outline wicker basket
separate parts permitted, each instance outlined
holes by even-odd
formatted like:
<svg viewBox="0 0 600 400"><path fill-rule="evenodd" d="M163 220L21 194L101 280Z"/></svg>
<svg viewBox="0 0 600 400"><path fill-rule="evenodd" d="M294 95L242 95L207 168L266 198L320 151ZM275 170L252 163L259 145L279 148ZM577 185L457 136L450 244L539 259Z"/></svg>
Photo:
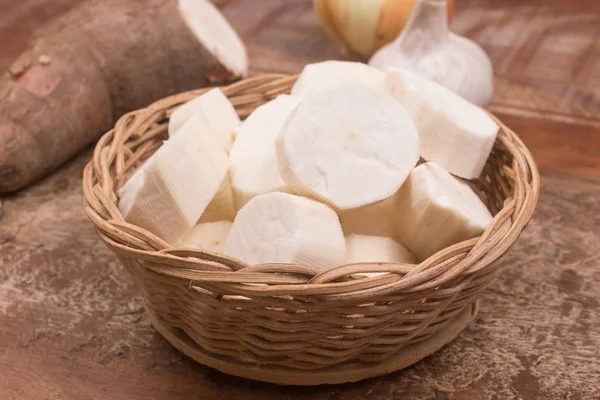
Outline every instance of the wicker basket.
<svg viewBox="0 0 600 400"><path fill-rule="evenodd" d="M116 254L131 273L141 290L146 311L155 328L176 347L198 362L233 375L280 384L313 385L355 381L401 369L431 354L455 338L477 313L479 294L500 271L499 261L516 240L532 216L539 194L539 175L531 155L516 135L500 123L501 129L492 154L480 179L473 183L496 218L481 237L459 243L439 252L418 265L378 263L341 266L327 271L291 264L250 265L221 255L172 247L152 234L125 222L117 207L117 190L138 166L160 146L166 135L168 117L173 108L206 91L202 89L165 98L144 109L127 114L97 144L92 161L86 167L83 181L85 209L103 240ZM280 94L288 92L297 77L274 74L254 77L222 88L244 118L255 108ZM390 272L372 277L360 277L359 272Z"/></svg>

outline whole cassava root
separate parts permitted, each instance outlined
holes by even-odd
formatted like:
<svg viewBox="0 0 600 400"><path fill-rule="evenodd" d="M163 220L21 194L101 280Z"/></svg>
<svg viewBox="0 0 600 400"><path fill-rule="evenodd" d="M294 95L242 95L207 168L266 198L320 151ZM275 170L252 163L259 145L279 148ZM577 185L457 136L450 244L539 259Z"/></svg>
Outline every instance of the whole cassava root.
<svg viewBox="0 0 600 400"><path fill-rule="evenodd" d="M216 8L206 0L89 0L56 21L13 64L0 80L0 195L23 187L56 168L111 127L119 116L131 110L139 108L170 94L234 80L247 74L246 52L241 41Z"/></svg>

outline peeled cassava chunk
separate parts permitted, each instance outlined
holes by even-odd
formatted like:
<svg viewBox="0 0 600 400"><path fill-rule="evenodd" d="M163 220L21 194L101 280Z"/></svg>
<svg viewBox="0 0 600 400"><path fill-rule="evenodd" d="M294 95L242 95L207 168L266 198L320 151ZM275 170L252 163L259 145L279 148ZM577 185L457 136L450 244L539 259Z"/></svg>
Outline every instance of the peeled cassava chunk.
<svg viewBox="0 0 600 400"><path fill-rule="evenodd" d="M294 192L323 201L340 210L355 208L383 200L393 195L402 184L419 159L419 137L416 127L407 111L387 93L362 84L346 83L324 91L308 92L286 123L276 142L279 171L284 181Z"/></svg>
<svg viewBox="0 0 600 400"><path fill-rule="evenodd" d="M365 235L351 234L346 236L346 247L347 249L346 264L370 262L387 262L416 263L417 259L407 248L390 237L373 236Z"/></svg>
<svg viewBox="0 0 600 400"><path fill-rule="evenodd" d="M246 76L248 67L246 50L242 41L237 35L227 20L218 10L212 2L207 0L178 0L179 8L180 13L187 26L194 35L226 68L239 76Z"/></svg>
<svg viewBox="0 0 600 400"><path fill-rule="evenodd" d="M275 99L257 108L244 122L239 130L237 137L230 154L231 166L232 186L235 206L239 209L255 196L276 191L287 191L286 185L278 171L275 147L275 141L288 117L298 104L299 98L295 96L281 95Z"/></svg>
<svg viewBox="0 0 600 400"><path fill-rule="evenodd" d="M395 232L393 224L393 196L382 201L364 206L352 209L340 211L339 215L343 230L346 235L355 234L377 236L394 236Z"/></svg>
<svg viewBox="0 0 600 400"><path fill-rule="evenodd" d="M163 144L125 184L119 191L120 200L118 206L126 221L149 231L171 244L177 243L191 230L215 195L227 173L229 165L227 154L202 117L197 114L191 117L177 133Z"/></svg>
<svg viewBox="0 0 600 400"><path fill-rule="evenodd" d="M438 165L432 162L428 162L415 168L399 191L394 197L394 206L395 212L394 223L398 237L420 260L424 260L435 253L449 246L481 235L492 220L492 215L480 199L467 184L454 177Z"/></svg>
<svg viewBox="0 0 600 400"><path fill-rule="evenodd" d="M383 89L384 77L384 73L375 68L359 62L339 61L325 61L318 63L310 64L306 65L298 78L291 91L291 95L304 95L310 91L328 89L342 83L351 82L366 84L375 88Z"/></svg>
<svg viewBox="0 0 600 400"><path fill-rule="evenodd" d="M426 160L435 162L449 172L462 178L471 179L479 177L492 149L499 127L482 109L470 103L447 88L404 69L392 68L386 72L385 84L388 90L411 114L419 131L421 139L421 156Z"/></svg>
<svg viewBox="0 0 600 400"><path fill-rule="evenodd" d="M170 136L176 133L193 114L200 113L226 151L229 152L233 143L236 131L240 124L240 120L233 106L220 89L215 88L184 104L174 111L169 120L168 131Z"/></svg>
<svg viewBox="0 0 600 400"><path fill-rule="evenodd" d="M289 263L324 268L329 268L344 264L346 253L344 236L336 213L326 205L310 199L286 193L273 192L254 197L238 212L225 245L225 254L239 259L250 264L273 263Z"/></svg>
<svg viewBox="0 0 600 400"><path fill-rule="evenodd" d="M184 104L173 112L169 120L168 130L170 136L174 135L193 114L197 114L206 121L206 125L228 154L234 140L235 132L240 124L240 120L233 106L220 89L215 88ZM207 207L201 217L201 222L210 222L222 220L233 220L236 211L234 206L229 174L227 174L214 197Z"/></svg>
<svg viewBox="0 0 600 400"><path fill-rule="evenodd" d="M182 239L178 246L199 249L205 251L216 253L223 253L226 239L231 229L232 225L232 221L214 221L216 222L200 223L193 227L191 231Z"/></svg>
<svg viewBox="0 0 600 400"><path fill-rule="evenodd" d="M224 220L231 221L235 218L236 210L234 204L230 178L229 174L226 175L213 198L206 208L201 217L199 222L212 222Z"/></svg>

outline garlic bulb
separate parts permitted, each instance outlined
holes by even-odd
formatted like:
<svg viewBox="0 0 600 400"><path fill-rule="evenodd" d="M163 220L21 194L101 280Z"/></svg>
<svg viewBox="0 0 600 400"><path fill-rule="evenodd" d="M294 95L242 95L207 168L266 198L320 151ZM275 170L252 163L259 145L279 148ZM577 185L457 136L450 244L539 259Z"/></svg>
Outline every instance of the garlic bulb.
<svg viewBox="0 0 600 400"><path fill-rule="evenodd" d="M313 0L314 8L321 23L328 34L339 43L345 53L349 58L364 61L368 60L376 50L395 39L406 25L413 9L418 0ZM448 15L451 16L454 5L454 0L448 0Z"/></svg>
<svg viewBox="0 0 600 400"><path fill-rule="evenodd" d="M493 71L491 61L483 50L475 43L468 39L452 33L448 30L447 17L447 6L445 0L420 0L415 9L406 27L395 41L379 49L369 61L369 65L385 70L391 67L402 67L435 81L453 91L474 104L484 106L490 102L493 92Z"/></svg>

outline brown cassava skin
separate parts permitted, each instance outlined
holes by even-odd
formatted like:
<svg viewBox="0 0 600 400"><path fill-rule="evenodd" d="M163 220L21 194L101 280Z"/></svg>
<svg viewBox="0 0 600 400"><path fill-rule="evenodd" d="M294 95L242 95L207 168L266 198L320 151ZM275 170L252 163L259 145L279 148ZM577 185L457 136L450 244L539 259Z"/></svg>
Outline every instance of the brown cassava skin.
<svg viewBox="0 0 600 400"><path fill-rule="evenodd" d="M176 0L89 0L67 14L43 32L30 48L18 58L0 80L0 194L17 190L52 171L110 128L119 116L171 94L225 81L235 78L191 33L180 16Z"/></svg>

